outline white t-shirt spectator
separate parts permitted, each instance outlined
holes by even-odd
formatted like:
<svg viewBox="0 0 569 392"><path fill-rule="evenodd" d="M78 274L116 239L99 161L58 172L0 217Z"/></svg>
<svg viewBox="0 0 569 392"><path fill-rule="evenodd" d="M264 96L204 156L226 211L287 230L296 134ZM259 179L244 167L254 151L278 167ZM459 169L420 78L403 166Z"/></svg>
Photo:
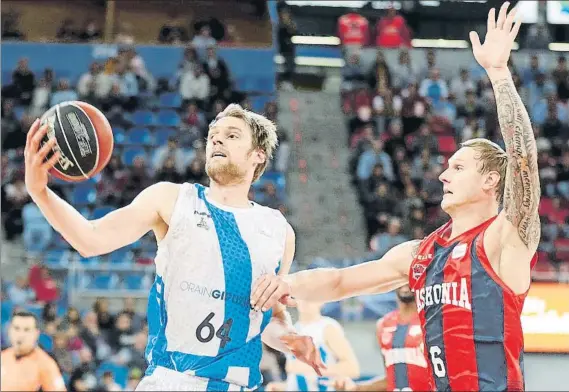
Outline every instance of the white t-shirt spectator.
<svg viewBox="0 0 569 392"><path fill-rule="evenodd" d="M182 75L180 85L180 94L183 99L193 99L204 100L209 97L210 87L210 82L209 78L205 73L201 73L197 75L193 72L187 72Z"/></svg>

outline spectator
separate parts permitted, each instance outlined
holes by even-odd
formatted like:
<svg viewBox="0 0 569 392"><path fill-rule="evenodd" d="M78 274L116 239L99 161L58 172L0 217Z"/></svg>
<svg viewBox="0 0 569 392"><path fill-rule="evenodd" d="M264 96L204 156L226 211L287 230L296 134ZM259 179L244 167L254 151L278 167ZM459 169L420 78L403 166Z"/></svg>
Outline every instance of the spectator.
<svg viewBox="0 0 569 392"><path fill-rule="evenodd" d="M401 233L402 225L400 219L396 218L390 218L388 225L387 232L383 233L379 233L375 235L371 240L370 245L370 249L378 255L378 257L382 257L387 251L395 246L400 244L408 240L406 236Z"/></svg>
<svg viewBox="0 0 569 392"><path fill-rule="evenodd" d="M195 48L189 45L184 50L183 57L180 63L179 68L181 73L189 72L193 72L196 66L201 64L201 63L198 57L197 52Z"/></svg>
<svg viewBox="0 0 569 392"><path fill-rule="evenodd" d="M38 84L33 91L32 96L30 107L28 111L30 115L36 117L40 117L47 109L50 102L51 91L51 87L44 78L40 79Z"/></svg>
<svg viewBox="0 0 569 392"><path fill-rule="evenodd" d="M82 321L81 323L80 315L77 309L73 307L69 307L66 314L62 320L60 324L60 328L63 330L67 330L71 327L75 327L77 328L82 326Z"/></svg>
<svg viewBox="0 0 569 392"><path fill-rule="evenodd" d="M188 127L188 131L194 135L198 135L201 137L205 137L207 127L207 123L206 118L203 112L199 110L198 104L194 101L189 101L186 114L183 118L184 124Z"/></svg>
<svg viewBox="0 0 569 392"><path fill-rule="evenodd" d="M441 166L432 167L425 172L421 188L422 189L421 194L427 208L434 207L438 207L438 206L442 200L443 194L443 190L438 179L439 175L442 171L440 167Z"/></svg>
<svg viewBox="0 0 569 392"><path fill-rule="evenodd" d="M346 58L350 57L353 54L358 52L363 47L369 45L369 21L355 10L338 18L338 35Z"/></svg>
<svg viewBox="0 0 569 392"><path fill-rule="evenodd" d="M142 378L144 373L140 368L136 367L130 369L127 384L125 391L134 391L140 382Z"/></svg>
<svg viewBox="0 0 569 392"><path fill-rule="evenodd" d="M92 99L95 97L97 89L97 84L98 76L102 71L101 67L98 62L94 62L90 64L89 71L81 75L78 81L77 86L77 90L78 94L81 99Z"/></svg>
<svg viewBox="0 0 569 392"><path fill-rule="evenodd" d="M73 361L71 353L68 348L69 342L68 336L64 332L60 331L56 333L53 342L54 345L52 354L55 359L63 372L68 374L72 372L73 368Z"/></svg>
<svg viewBox="0 0 569 392"><path fill-rule="evenodd" d="M85 347L79 351L79 365L73 369L69 381L69 391L71 392L94 391L97 384L96 367L91 351Z"/></svg>
<svg viewBox="0 0 569 392"><path fill-rule="evenodd" d="M39 269L39 274L38 279L32 282L32 279L30 279L30 287L35 291L36 300L40 303L48 303L57 301L59 298L59 291L57 286L57 282L53 278L46 267L42 266Z"/></svg>
<svg viewBox="0 0 569 392"><path fill-rule="evenodd" d="M178 183L183 182L181 176L176 169L175 165L175 161L171 156L165 160L163 165L159 169L157 173L155 178L157 182L169 182Z"/></svg>
<svg viewBox="0 0 569 392"><path fill-rule="evenodd" d="M343 82L341 88L342 91L352 91L359 87L363 87L366 82L365 72L360 62L360 56L356 54L352 54L352 55L348 57L348 61L346 65L342 68L342 76Z"/></svg>
<svg viewBox="0 0 569 392"><path fill-rule="evenodd" d="M282 87L287 90L293 90L293 84L292 84L296 66L295 59L295 46L292 40L293 36L297 35L297 29L289 10L285 8L279 14L279 18L278 31L277 35L278 39L279 51L284 59L284 71L281 75Z"/></svg>
<svg viewBox="0 0 569 392"><path fill-rule="evenodd" d="M172 12L168 14L168 19L165 23L161 28L158 37L158 42L166 44L179 44L183 42L187 42L189 39L189 34L188 30L184 25L184 23L177 13Z"/></svg>
<svg viewBox="0 0 569 392"><path fill-rule="evenodd" d="M139 100L138 96L139 90L138 82L134 73L129 65L117 65L117 73L118 83L120 90L120 95L124 100L123 107L128 111L132 111L138 106Z"/></svg>
<svg viewBox="0 0 569 392"><path fill-rule="evenodd" d="M394 213L397 203L393 190L388 187L387 183L381 183L376 189L372 199L365 207L365 211L367 231L367 239L368 243L379 230L386 227L390 216ZM370 247L372 250L375 246L371 246L370 242Z"/></svg>
<svg viewBox="0 0 569 392"><path fill-rule="evenodd" d="M429 102L422 96L418 92L416 84L411 84L406 91L402 93L403 98L401 112L404 136L405 135L413 134L422 126L431 110Z"/></svg>
<svg viewBox="0 0 569 392"><path fill-rule="evenodd" d="M148 169L146 161L143 156L137 156L134 160L133 165L128 174L125 188L122 197L121 205L130 204L138 194L144 189L151 185L152 181L151 171Z"/></svg>
<svg viewBox="0 0 569 392"><path fill-rule="evenodd" d="M62 21L62 23L57 31L56 36L57 39L64 42L72 42L76 41L78 36L77 33L76 28L74 24L74 20L70 18L67 18Z"/></svg>
<svg viewBox="0 0 569 392"><path fill-rule="evenodd" d="M399 51L398 61L397 66L390 69L392 80L392 86L396 89L403 89L412 83L416 82L417 72L416 68L411 64L411 60L409 52L405 49Z"/></svg>
<svg viewBox="0 0 569 392"><path fill-rule="evenodd" d="M416 156L413 162L412 173L411 175L414 180L419 181L423 179L426 172L430 170L438 164L436 157L431 155L431 151L428 147L424 147L422 151L420 156Z"/></svg>
<svg viewBox="0 0 569 392"><path fill-rule="evenodd" d="M136 308L136 300L132 297L126 297L123 302L123 308L122 313L128 314L131 320L132 327L136 330L141 330L143 323L142 317L137 313Z"/></svg>
<svg viewBox="0 0 569 392"><path fill-rule="evenodd" d="M29 287L26 277L22 276L18 276L15 281L15 283L9 286L8 291L8 297L14 306L23 306L31 302L35 299L35 295L33 291Z"/></svg>
<svg viewBox="0 0 569 392"><path fill-rule="evenodd" d="M371 176L366 180L364 180L359 183L360 201L364 204L368 204L372 202L374 197L375 192L379 185L383 183L389 183L389 181L385 175L381 164L375 164Z"/></svg>
<svg viewBox="0 0 569 392"><path fill-rule="evenodd" d="M106 334L110 333L115 323L115 319L109 311L109 304L107 299L103 298L98 298L93 306L93 310L97 316L97 320L98 324L100 330Z"/></svg>
<svg viewBox="0 0 569 392"><path fill-rule="evenodd" d="M460 71L460 76L453 79L451 83L450 89L450 93L454 95L458 104L460 105L463 104L466 100L467 93L471 91L474 92L476 88L474 81L470 78L468 69L462 68Z"/></svg>
<svg viewBox="0 0 569 392"><path fill-rule="evenodd" d="M120 351L125 348L130 348L134 343L135 336L134 331L131 324L131 319L128 313L121 312L117 316L115 320L115 324L108 337L109 346L114 354L118 354L118 358L122 357Z"/></svg>
<svg viewBox="0 0 569 392"><path fill-rule="evenodd" d="M561 55L558 58L557 64L555 69L553 70L552 75L557 88L557 94L560 100L566 103L569 98L569 70L567 66L566 56Z"/></svg>
<svg viewBox="0 0 569 392"><path fill-rule="evenodd" d="M417 154L425 148L429 148L432 153L438 153L438 140L436 136L432 134L429 125L425 123L420 126L419 130L419 134L415 136L415 137L410 150L416 154Z"/></svg>
<svg viewBox="0 0 569 392"><path fill-rule="evenodd" d="M31 101L33 92L35 85L35 77L33 73L29 68L28 58L21 58L18 62L17 68L14 71L12 75L12 83L15 88L19 101L24 105L28 105Z"/></svg>
<svg viewBox="0 0 569 392"><path fill-rule="evenodd" d="M110 94L113 85L118 84L118 77L116 73L117 58L109 58L106 62L101 73L100 71L95 78L95 95L96 99L101 100L105 100Z"/></svg>
<svg viewBox="0 0 569 392"><path fill-rule="evenodd" d="M384 48L395 48L404 47L411 48L411 34L406 22L402 16L397 14L397 10L391 6L387 9L387 14L381 18L376 27L376 46Z"/></svg>
<svg viewBox="0 0 569 392"><path fill-rule="evenodd" d="M98 40L102 39L102 30L95 20L90 18L85 21L82 29L78 33L78 39L84 42L89 42Z"/></svg>
<svg viewBox="0 0 569 392"><path fill-rule="evenodd" d="M25 40L26 36L20 31L18 27L19 21L19 14L11 10L7 12L2 12L2 40Z"/></svg>
<svg viewBox="0 0 569 392"><path fill-rule="evenodd" d="M110 348L104 337L100 331L97 319L97 314L90 310L83 318L79 331L79 336L81 339L90 350L90 354L94 354L95 358L99 360L102 360L106 358L110 355Z"/></svg>
<svg viewBox="0 0 569 392"><path fill-rule="evenodd" d="M200 108L206 108L206 100L209 96L210 92L210 81L208 75L205 74L201 65L196 65L193 71L184 73L181 78L180 85L180 94L186 106L190 100L195 100Z"/></svg>
<svg viewBox="0 0 569 392"><path fill-rule="evenodd" d="M543 49L547 50L548 46L551 41L551 38L548 27L545 23L540 22L530 25L525 40L525 45L524 45L526 49Z"/></svg>
<svg viewBox="0 0 569 392"><path fill-rule="evenodd" d="M12 150L24 147L26 139L26 135L23 130L19 120L18 120L14 111L14 101L10 99L5 99L2 103L2 110L1 125L2 131L1 135L2 139L2 152Z"/></svg>
<svg viewBox="0 0 569 392"><path fill-rule="evenodd" d="M374 166L379 163L383 166L384 172L389 181L394 181L394 175L391 157L384 151L384 142L380 140L374 140L372 144L373 149L369 149L362 154L359 159L357 169L357 176L360 181L369 179L371 175Z"/></svg>
<svg viewBox="0 0 569 392"><path fill-rule="evenodd" d="M163 167L168 159L172 159L174 163L174 167L178 173L183 173L185 169L187 159L185 154L183 150L179 147L178 142L176 137L170 137L167 144L158 148L154 155L153 167L156 169Z"/></svg>
<svg viewBox="0 0 569 392"><path fill-rule="evenodd" d="M23 232L23 226L22 213L24 205L30 200L25 186L23 173L18 173L15 177L12 182L2 185L2 198L1 202L2 206L2 217L6 238L9 241L22 234Z"/></svg>
<svg viewBox="0 0 569 392"><path fill-rule="evenodd" d="M67 79L59 79L57 91L51 95L50 104L51 107L64 102L78 100L78 96L76 92L71 88Z"/></svg>
<svg viewBox="0 0 569 392"><path fill-rule="evenodd" d="M446 82L440 78L440 71L436 68L432 68L430 73L430 77L422 81L420 87L419 92L421 96L426 98L432 102L436 102L442 99L448 98L448 90Z"/></svg>
<svg viewBox="0 0 569 392"><path fill-rule="evenodd" d="M529 68L526 68L522 71L521 76L522 81L525 86L528 86L531 82L535 80L538 74L543 74L547 71L540 66L539 59L538 55L532 55L530 60L530 64Z"/></svg>
<svg viewBox="0 0 569 392"><path fill-rule="evenodd" d="M119 385L115 382L113 373L110 371L105 371L102 376L99 386L97 388L98 391L109 392L122 391L122 390Z"/></svg>
<svg viewBox="0 0 569 392"><path fill-rule="evenodd" d="M377 92L382 92L386 90L391 88L392 85L391 80L392 79L390 70L388 65L382 52L378 51L376 55L376 58L370 70L368 78L369 82L371 88Z"/></svg>
<svg viewBox="0 0 569 392"><path fill-rule="evenodd" d="M198 158L194 158L190 163L185 173L185 177L188 182L206 185L208 184L208 179L202 162Z"/></svg>
<svg viewBox="0 0 569 392"><path fill-rule="evenodd" d="M546 75L542 73L535 74L535 79L531 81L527 87L528 93L528 106L531 108L535 106L539 101L543 97L552 94L556 94L556 86L553 82L548 79Z"/></svg>
<svg viewBox="0 0 569 392"><path fill-rule="evenodd" d="M214 46L218 43L216 41L211 35L211 28L207 25L203 25L200 29L198 34L194 36L190 44L195 48L197 52L199 57L202 58L205 56L205 52L207 48Z"/></svg>

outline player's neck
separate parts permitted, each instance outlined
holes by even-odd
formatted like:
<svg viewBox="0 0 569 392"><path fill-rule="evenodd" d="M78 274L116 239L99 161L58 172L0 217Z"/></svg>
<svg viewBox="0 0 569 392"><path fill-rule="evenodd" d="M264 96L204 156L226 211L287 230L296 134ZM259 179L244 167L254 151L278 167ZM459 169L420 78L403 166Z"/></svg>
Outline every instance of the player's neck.
<svg viewBox="0 0 569 392"><path fill-rule="evenodd" d="M452 220L452 226L450 235L447 237L450 239L455 238L468 231L476 227L496 215L498 211L498 207L493 203L486 203L480 203L463 206L457 211L453 211L449 214Z"/></svg>
<svg viewBox="0 0 569 392"><path fill-rule="evenodd" d="M248 198L248 193L251 185L247 183L241 183L226 185L220 185L211 180L208 193L207 194L208 199L225 206L236 208L247 208L252 207Z"/></svg>
<svg viewBox="0 0 569 392"><path fill-rule="evenodd" d="M416 316L417 312L417 310L415 302L414 301L410 303L404 303L400 302L399 305L399 319L404 322L410 321L411 320Z"/></svg>

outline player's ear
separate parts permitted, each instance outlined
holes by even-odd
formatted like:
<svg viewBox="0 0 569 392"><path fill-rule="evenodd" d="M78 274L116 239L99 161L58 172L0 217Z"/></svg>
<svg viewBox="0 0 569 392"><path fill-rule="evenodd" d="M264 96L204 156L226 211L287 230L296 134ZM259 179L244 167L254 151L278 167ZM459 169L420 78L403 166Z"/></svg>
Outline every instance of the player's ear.
<svg viewBox="0 0 569 392"><path fill-rule="evenodd" d="M489 190L497 187L500 181L500 174L496 171L491 171L485 175L485 177L483 185L483 189L485 190Z"/></svg>
<svg viewBox="0 0 569 392"><path fill-rule="evenodd" d="M254 155L255 161L254 163L260 164L264 164L266 161L266 153L260 148L256 148L253 153Z"/></svg>

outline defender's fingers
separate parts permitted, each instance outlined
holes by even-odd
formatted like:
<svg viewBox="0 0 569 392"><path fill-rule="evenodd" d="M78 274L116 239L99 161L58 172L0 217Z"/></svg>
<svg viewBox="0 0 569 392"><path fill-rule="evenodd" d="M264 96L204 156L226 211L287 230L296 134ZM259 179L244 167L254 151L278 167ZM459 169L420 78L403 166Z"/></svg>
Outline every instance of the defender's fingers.
<svg viewBox="0 0 569 392"><path fill-rule="evenodd" d="M49 153L51 151L52 151L57 142L55 138L51 138L53 139L49 139L47 143L46 143L41 147L37 153L37 158L42 162L43 162Z"/></svg>
<svg viewBox="0 0 569 392"><path fill-rule="evenodd" d="M49 160L42 165L42 168L46 169L44 170L49 170L55 166L61 156L60 152L58 150Z"/></svg>

